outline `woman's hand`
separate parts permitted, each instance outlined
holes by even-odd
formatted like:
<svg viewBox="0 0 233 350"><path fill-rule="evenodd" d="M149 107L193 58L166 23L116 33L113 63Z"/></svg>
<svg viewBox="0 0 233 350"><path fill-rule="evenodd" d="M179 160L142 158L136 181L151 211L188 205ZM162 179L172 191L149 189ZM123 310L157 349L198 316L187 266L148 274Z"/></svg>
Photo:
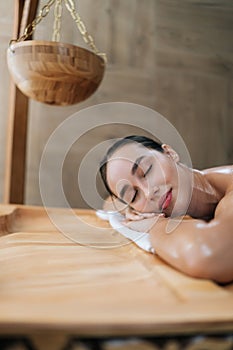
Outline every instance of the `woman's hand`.
<svg viewBox="0 0 233 350"><path fill-rule="evenodd" d="M162 212L161 214L155 213L142 213L135 210L129 207L128 206L125 210L125 214L126 220L131 221L138 221L144 219L150 218L154 218L158 216L164 216L164 214Z"/></svg>
<svg viewBox="0 0 233 350"><path fill-rule="evenodd" d="M133 230L141 232L149 232L152 227L158 223L165 220L167 221L167 220L164 216L164 214L159 214L149 213L147 214L151 214L147 217L143 215L136 215L135 213L135 219L131 219L125 218L127 219L123 222L125 226Z"/></svg>

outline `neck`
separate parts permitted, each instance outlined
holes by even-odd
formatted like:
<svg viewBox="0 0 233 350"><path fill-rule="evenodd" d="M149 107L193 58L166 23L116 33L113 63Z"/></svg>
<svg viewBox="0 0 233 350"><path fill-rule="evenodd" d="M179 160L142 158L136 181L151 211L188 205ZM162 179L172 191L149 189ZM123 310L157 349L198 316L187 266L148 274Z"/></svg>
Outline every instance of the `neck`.
<svg viewBox="0 0 233 350"><path fill-rule="evenodd" d="M218 201L218 197L216 191L205 178L204 174L197 170L193 170L193 189L190 204L187 213L189 215L196 218L210 219L214 216L214 212Z"/></svg>

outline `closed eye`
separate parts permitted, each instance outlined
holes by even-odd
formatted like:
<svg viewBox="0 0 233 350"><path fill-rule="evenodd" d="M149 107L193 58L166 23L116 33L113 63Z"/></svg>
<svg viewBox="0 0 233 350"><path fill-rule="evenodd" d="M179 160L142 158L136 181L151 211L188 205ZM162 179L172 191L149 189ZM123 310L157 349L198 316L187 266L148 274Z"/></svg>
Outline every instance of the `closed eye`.
<svg viewBox="0 0 233 350"><path fill-rule="evenodd" d="M131 201L132 204L136 199L137 198L138 190L136 189L133 197Z"/></svg>
<svg viewBox="0 0 233 350"><path fill-rule="evenodd" d="M152 164L148 167L147 171L143 174L143 177L146 177L152 168Z"/></svg>

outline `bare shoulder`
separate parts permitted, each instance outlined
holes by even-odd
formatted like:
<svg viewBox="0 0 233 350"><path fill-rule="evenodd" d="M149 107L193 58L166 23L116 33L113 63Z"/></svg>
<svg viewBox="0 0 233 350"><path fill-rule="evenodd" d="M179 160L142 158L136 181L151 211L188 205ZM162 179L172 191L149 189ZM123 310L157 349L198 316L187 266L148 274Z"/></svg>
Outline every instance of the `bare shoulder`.
<svg viewBox="0 0 233 350"><path fill-rule="evenodd" d="M233 174L233 165L226 165L222 166L214 167L202 170L202 173L207 174Z"/></svg>
<svg viewBox="0 0 233 350"><path fill-rule="evenodd" d="M233 165L227 165L225 166L221 166L203 170L202 172L204 175L206 179L210 184L217 192L219 194L220 198L224 197L227 193L232 191L233 189Z"/></svg>
<svg viewBox="0 0 233 350"><path fill-rule="evenodd" d="M216 208L215 214L215 218L219 219L223 218L226 223L231 222L229 223L233 224L232 217L233 219L233 165L229 165L227 166L223 166L207 169L202 171L204 175L208 181L220 195L220 200Z"/></svg>

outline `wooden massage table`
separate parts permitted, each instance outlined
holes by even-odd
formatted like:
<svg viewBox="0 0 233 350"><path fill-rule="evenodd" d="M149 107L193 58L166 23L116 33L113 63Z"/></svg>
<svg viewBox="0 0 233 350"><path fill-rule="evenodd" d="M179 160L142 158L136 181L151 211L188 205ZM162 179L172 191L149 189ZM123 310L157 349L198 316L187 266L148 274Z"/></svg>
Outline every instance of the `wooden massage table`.
<svg viewBox="0 0 233 350"><path fill-rule="evenodd" d="M156 256L145 252L112 229L109 224L96 216L93 210L76 210L75 212L80 218L80 224L74 228L82 240L82 244L75 243L60 232L51 221L46 211L41 207L32 207L21 205L1 205L0 210L1 251L0 256L0 326L1 336L25 338L25 348L48 349L62 349L69 339L96 339L96 341L112 338L140 337L144 339L141 349L145 349L145 339L172 339L188 338L204 335L206 341L224 342L225 347L215 347L219 349L230 349L233 343L231 337L233 329L233 284L221 286L211 281L189 278L166 264ZM69 223L70 209L50 209L49 211L66 223ZM90 241L95 242L94 247L84 243ZM212 343L210 349L216 349ZM174 349L181 349L177 345ZM125 243L120 245L116 242ZM112 247L107 246L112 243Z"/></svg>

